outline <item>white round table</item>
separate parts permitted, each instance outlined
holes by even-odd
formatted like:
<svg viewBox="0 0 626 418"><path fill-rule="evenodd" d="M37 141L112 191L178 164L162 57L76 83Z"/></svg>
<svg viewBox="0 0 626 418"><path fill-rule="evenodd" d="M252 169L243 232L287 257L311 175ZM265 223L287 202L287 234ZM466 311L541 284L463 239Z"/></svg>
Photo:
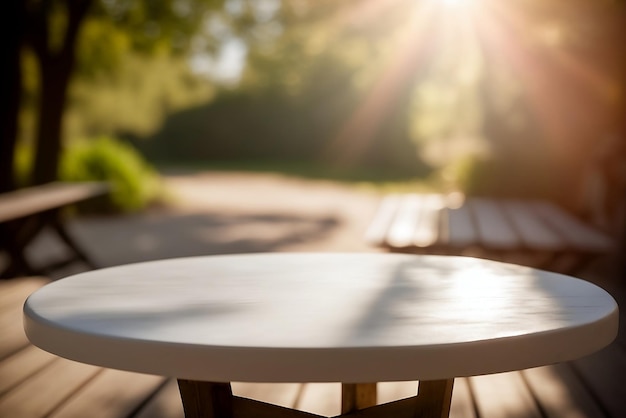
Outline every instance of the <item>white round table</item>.
<svg viewBox="0 0 626 418"><path fill-rule="evenodd" d="M30 296L24 306L26 334L33 344L60 356L95 365L178 378L187 417L200 416L210 408L220 412L215 416L227 416L246 406L230 393L230 381L265 382L344 382L344 413L374 404L376 381L420 380L419 393L409 407L435 411L432 416L447 416L454 377L505 372L570 360L587 355L609 344L617 335L618 307L613 298L601 288L580 279L519 266L463 257L386 254L334 254L270 253L186 258L127 265L79 274L47 285ZM385 416L384 405L372 408L372 416Z"/></svg>

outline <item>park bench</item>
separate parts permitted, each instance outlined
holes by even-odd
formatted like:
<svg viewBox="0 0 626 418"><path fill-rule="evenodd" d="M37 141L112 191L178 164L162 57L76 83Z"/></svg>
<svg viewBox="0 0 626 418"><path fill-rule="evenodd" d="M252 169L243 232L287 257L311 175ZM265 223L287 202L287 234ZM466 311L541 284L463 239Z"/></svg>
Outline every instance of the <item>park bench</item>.
<svg viewBox="0 0 626 418"><path fill-rule="evenodd" d="M368 244L396 252L435 254L466 254L529 265L571 274L578 271L598 256L605 255L615 248L616 242L611 235L585 222L550 202L536 199L517 199L474 197L465 197L458 193L449 195L433 194L393 194L384 197L366 234Z"/></svg>
<svg viewBox="0 0 626 418"><path fill-rule="evenodd" d="M81 248L66 229L64 219L61 212L63 208L106 194L109 189L108 184L101 182L79 182L75 183L61 182L53 182L47 184L19 189L15 191L0 194L0 250L8 256L7 265L0 273L1 278L15 277L19 275L34 275L43 274L79 261L84 263L91 268L95 268L95 264ZM65 244L72 253L69 257L57 260L44 267L36 267L27 259L26 248L43 229L49 229Z"/></svg>
<svg viewBox="0 0 626 418"><path fill-rule="evenodd" d="M366 241L373 246L397 252L469 255L522 264L574 275L598 257L624 250L624 224L626 216L626 149L626 143L619 136L609 136L598 141L593 153L581 170L582 175L578 197L578 213L574 214L571 208L567 210L548 200L495 197L464 196L460 193L443 194L397 194L384 197L373 220L366 233Z"/></svg>

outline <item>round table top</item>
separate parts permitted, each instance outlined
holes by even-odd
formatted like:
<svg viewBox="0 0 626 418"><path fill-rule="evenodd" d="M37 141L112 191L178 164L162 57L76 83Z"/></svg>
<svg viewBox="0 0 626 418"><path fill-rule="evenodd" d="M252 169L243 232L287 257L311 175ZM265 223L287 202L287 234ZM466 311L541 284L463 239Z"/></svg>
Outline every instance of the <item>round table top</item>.
<svg viewBox="0 0 626 418"><path fill-rule="evenodd" d="M465 257L388 254L324 254L276 253L185 258L127 265L79 274L44 286L29 297L24 306L26 334L34 345L63 357L95 365L193 380L267 382L355 382L429 380L509 371L570 360L591 353L610 343L617 335L618 307L613 298L601 288L580 279L519 266Z"/></svg>

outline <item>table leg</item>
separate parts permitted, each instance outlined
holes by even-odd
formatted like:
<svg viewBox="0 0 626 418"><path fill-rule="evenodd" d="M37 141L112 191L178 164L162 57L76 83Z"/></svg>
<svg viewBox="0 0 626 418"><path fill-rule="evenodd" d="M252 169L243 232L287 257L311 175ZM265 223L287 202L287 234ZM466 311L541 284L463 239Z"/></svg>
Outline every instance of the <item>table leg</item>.
<svg viewBox="0 0 626 418"><path fill-rule="evenodd" d="M178 384L182 400L184 412L186 418L233 418L233 397L230 383L224 383L206 382L178 379Z"/></svg>
<svg viewBox="0 0 626 418"><path fill-rule="evenodd" d="M348 383L342 383L342 403L341 410L342 414L351 412L373 406L377 405L377 388L376 383L360 383L356 384Z"/></svg>
<svg viewBox="0 0 626 418"><path fill-rule="evenodd" d="M447 379L445 380L423 381L419 382L416 411L416 416L422 418L448 418L450 410L454 379Z"/></svg>
<svg viewBox="0 0 626 418"><path fill-rule="evenodd" d="M450 410L451 399L454 379L431 381L420 381L417 396L399 401L377 406L376 391L376 383L342 384L342 414L336 418L346 417L379 418L391 416L413 418L448 418ZM317 415L233 396L230 383L203 382L178 379L178 383L186 418L233 418L237 409L237 416L245 417L270 416L290 418L309 417L323 418Z"/></svg>

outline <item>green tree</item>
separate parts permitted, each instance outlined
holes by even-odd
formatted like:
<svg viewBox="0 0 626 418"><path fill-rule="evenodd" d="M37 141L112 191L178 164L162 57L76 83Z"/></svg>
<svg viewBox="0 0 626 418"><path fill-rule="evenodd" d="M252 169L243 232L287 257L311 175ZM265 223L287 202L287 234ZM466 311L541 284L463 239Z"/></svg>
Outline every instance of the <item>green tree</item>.
<svg viewBox="0 0 626 418"><path fill-rule="evenodd" d="M8 2L2 14L3 27L18 28L7 35L4 40L7 60L6 76L2 78L3 88L2 107L2 129L0 141L0 191L7 191L16 187L13 170L13 161L18 133L18 120L22 86L21 55L24 48L30 48L37 60L39 77L38 88L37 126L35 137L35 153L31 183L39 184L55 180L58 174L59 157L62 149L63 114L66 107L70 80L76 69L79 59L77 47L80 33L86 21L95 20L113 22L115 30L127 33L133 49L149 54L161 52L182 53L188 49L194 34L205 18L207 10L222 3L216 0L150 0L140 1L108 0L16 0ZM106 52L99 55L96 47L87 61L93 67L107 62ZM87 72L90 66L81 61L81 68ZM106 47L100 51L107 52Z"/></svg>
<svg viewBox="0 0 626 418"><path fill-rule="evenodd" d="M424 41L430 28L430 22L413 30L422 1L402 0L391 2L365 2L361 0L327 1L303 1L283 0L273 17L249 40L248 64L243 75L242 87L271 99L281 95L298 116L307 115L310 128L298 130L298 142L314 141L321 150L318 159L343 165L350 164L399 168L402 161L411 172L422 169L415 147L408 137L408 126L410 93L419 73L423 56L428 54ZM283 117L282 127L294 121L296 117Z"/></svg>
<svg viewBox="0 0 626 418"><path fill-rule="evenodd" d="M67 98L67 90L76 59L76 43L81 24L85 18L91 5L91 0L70 0L66 2L44 1L27 4L25 41L31 46L38 61L40 72L40 87L34 168L31 180L36 184L44 183L56 179L57 175L62 133L62 118Z"/></svg>

